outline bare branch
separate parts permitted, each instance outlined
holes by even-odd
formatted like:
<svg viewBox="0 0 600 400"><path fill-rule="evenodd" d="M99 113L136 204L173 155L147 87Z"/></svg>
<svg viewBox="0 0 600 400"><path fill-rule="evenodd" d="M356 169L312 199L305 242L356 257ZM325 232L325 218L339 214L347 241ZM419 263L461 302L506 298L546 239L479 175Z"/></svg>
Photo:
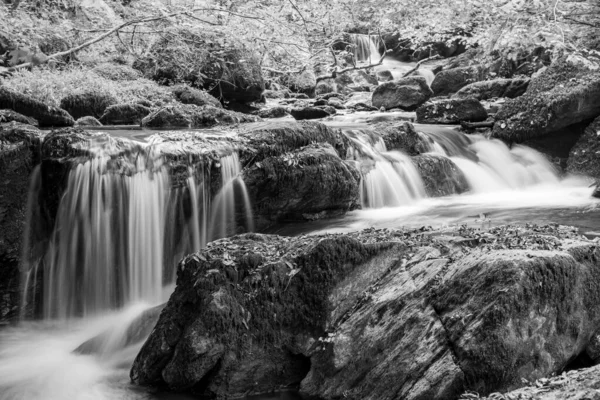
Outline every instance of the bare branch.
<svg viewBox="0 0 600 400"><path fill-rule="evenodd" d="M443 58L439 55L435 55L424 59L418 62L415 66L415 67L410 70L404 74L403 73L402 78L409 76L409 75L418 70L418 69L421 65L422 64L428 61L430 61Z"/></svg>

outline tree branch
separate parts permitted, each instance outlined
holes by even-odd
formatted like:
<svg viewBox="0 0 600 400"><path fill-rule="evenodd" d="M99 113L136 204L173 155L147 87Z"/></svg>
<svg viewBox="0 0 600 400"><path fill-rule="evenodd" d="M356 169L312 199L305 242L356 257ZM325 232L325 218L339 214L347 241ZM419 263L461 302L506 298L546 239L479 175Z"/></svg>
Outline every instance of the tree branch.
<svg viewBox="0 0 600 400"><path fill-rule="evenodd" d="M418 69L421 65L422 64L428 61L439 59L443 58L439 55L435 55L424 59L418 62L415 66L415 67L410 70L404 74L403 74L401 78L407 77L408 76L414 72L418 70Z"/></svg>
<svg viewBox="0 0 600 400"><path fill-rule="evenodd" d="M331 74L318 76L315 81L318 82L327 79L336 78L338 74L342 74L350 71L357 70L373 68L373 67L381 65L386 56L385 52L381 57L377 63L375 63L363 66L354 66L339 70L335 69Z"/></svg>

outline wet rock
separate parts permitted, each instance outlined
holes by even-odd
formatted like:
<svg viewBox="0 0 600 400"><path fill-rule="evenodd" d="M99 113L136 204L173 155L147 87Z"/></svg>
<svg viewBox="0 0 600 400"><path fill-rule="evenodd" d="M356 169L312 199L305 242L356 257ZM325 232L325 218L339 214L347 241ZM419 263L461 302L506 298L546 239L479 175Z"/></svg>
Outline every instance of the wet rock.
<svg viewBox="0 0 600 400"><path fill-rule="evenodd" d="M102 126L101 122L95 118L91 116L85 116L87 117L82 117L75 121L75 125L76 127L95 126Z"/></svg>
<svg viewBox="0 0 600 400"><path fill-rule="evenodd" d="M271 224L278 221L295 220L304 220L303 214L313 215L323 213L330 215L338 215L358 207L360 172L350 164L343 162L330 144L315 144L278 156L266 158L244 172L244 179L249 192L258 226Z"/></svg>
<svg viewBox="0 0 600 400"><path fill-rule="evenodd" d="M278 106L277 107L267 108L268 109L263 109L257 112L256 115L262 118L279 118L284 117L288 115L288 110L286 107Z"/></svg>
<svg viewBox="0 0 600 400"><path fill-rule="evenodd" d="M265 90L263 93L264 96L269 99L279 99L290 98L290 94L288 90Z"/></svg>
<svg viewBox="0 0 600 400"><path fill-rule="evenodd" d="M464 121L473 122L485 121L487 118L487 113L485 109L477 99L470 98L464 99L445 99L429 102L424 104L416 110L417 122L429 124L457 124Z"/></svg>
<svg viewBox="0 0 600 400"><path fill-rule="evenodd" d="M26 95L12 91L4 87L0 86L0 109L9 109L29 117L33 118L38 121L40 127L55 127L70 126L74 125L74 120L68 112L60 108L51 107Z"/></svg>
<svg viewBox="0 0 600 400"><path fill-rule="evenodd" d="M208 93L185 85L176 85L171 89L173 94L177 100L184 104L194 104L200 106L209 105L218 108L223 108L221 103L214 97Z"/></svg>
<svg viewBox="0 0 600 400"><path fill-rule="evenodd" d="M468 66L466 67L462 67L444 70L437 74L431 85L431 89L435 96L445 96L455 93L465 86L471 83L483 80L485 76L483 67L479 66Z"/></svg>
<svg viewBox="0 0 600 400"><path fill-rule="evenodd" d="M292 76L287 83L287 85L292 91L305 94L309 97L315 97L316 81L316 76L312 70L307 69L299 74Z"/></svg>
<svg viewBox="0 0 600 400"><path fill-rule="evenodd" d="M341 100L334 98L328 100L327 104L335 108L336 109L346 109L346 105L345 107Z"/></svg>
<svg viewBox="0 0 600 400"><path fill-rule="evenodd" d="M232 124L257 121L258 117L213 107L208 105L200 107L192 104L180 104L178 105L167 106L153 112L144 118L141 123L141 126L151 128L195 128L210 127L223 124Z"/></svg>
<svg viewBox="0 0 600 400"><path fill-rule="evenodd" d="M529 78L517 78L513 79L497 79L472 83L460 89L453 97L458 98L474 98L480 101L495 98L515 98L524 94L529 84L530 80Z"/></svg>
<svg viewBox="0 0 600 400"><path fill-rule="evenodd" d="M306 106L308 107L299 108L297 107L290 110L291 115L297 120L319 119L327 117L336 113L335 109L333 107L327 106L316 107L312 106Z"/></svg>
<svg viewBox="0 0 600 400"><path fill-rule="evenodd" d="M525 94L515 99L508 100L496 115L496 122L493 129L493 136L511 142L520 142L530 139L547 135L558 130L583 121L597 117L600 113L600 71L595 64L591 64L586 60L577 56L570 56L556 61L547 69L532 79Z"/></svg>
<svg viewBox="0 0 600 400"><path fill-rule="evenodd" d="M0 123L0 189L0 252L0 323L17 320L19 315L21 284L20 258L22 250L28 198L29 178L34 168L39 162L39 151L41 131L32 126L16 122Z"/></svg>
<svg viewBox="0 0 600 400"><path fill-rule="evenodd" d="M381 70L376 72L376 79L377 77L378 81L385 82L394 80L394 78L390 70Z"/></svg>
<svg viewBox="0 0 600 400"><path fill-rule="evenodd" d="M117 104L108 107L100 118L100 122L105 125L125 125L140 124L144 118L153 111L149 108L139 104Z"/></svg>
<svg viewBox="0 0 600 400"><path fill-rule="evenodd" d="M462 171L448 158L440 155L430 154L423 154L412 158L413 163L416 167L421 175L426 192L429 197L439 197L463 193L469 190L469 185Z"/></svg>
<svg viewBox="0 0 600 400"><path fill-rule="evenodd" d="M580 353L600 324L599 270L595 260L600 255L595 243L579 236L576 229L554 226L503 227L484 231L462 228L440 232L423 229L414 231L370 230L340 235L289 237L247 234L214 242L201 252L186 257L178 266L177 286L157 324L135 360L130 374L134 383L145 385L165 385L173 390L193 391L196 395L226 398L278 389L300 381L301 393L325 399L339 398L440 400L458 398L465 389L485 394L519 385L522 379L533 380L558 372ZM259 369L257 360L270 367ZM278 365L266 361L271 357Z"/></svg>
<svg viewBox="0 0 600 400"><path fill-rule="evenodd" d="M317 83L315 89L315 95L318 96L325 94L331 93L335 93L336 91L335 83L332 79L328 79L326 80L322 80L318 82Z"/></svg>
<svg viewBox="0 0 600 400"><path fill-rule="evenodd" d="M430 151L430 147L426 139L425 139L417 132L412 124L408 122L397 122L393 123L383 123L375 125L373 129L384 141L387 150L400 150L409 155L414 156Z"/></svg>
<svg viewBox="0 0 600 400"><path fill-rule="evenodd" d="M433 93L427 84L426 79L422 77L412 77L412 76L397 80L383 83L378 86L373 93L372 100L372 105L377 108L382 107L386 109L399 108L410 111L414 110L429 99Z"/></svg>
<svg viewBox="0 0 600 400"><path fill-rule="evenodd" d="M369 107L378 108L373 107L372 100L372 93L368 92L357 92L359 93L354 93L350 95L347 99L344 104L348 108L356 108L354 107L359 104Z"/></svg>
<svg viewBox="0 0 600 400"><path fill-rule="evenodd" d="M117 99L110 95L105 93L93 92L94 91L87 92L83 92L70 94L63 98L60 103L60 107L65 110L76 119L86 116L92 116L96 118L100 118L109 106L117 104Z"/></svg>
<svg viewBox="0 0 600 400"><path fill-rule="evenodd" d="M38 122L33 118L28 117L24 115L9 109L0 110L0 123L6 123L14 121L20 123L34 126L38 126Z"/></svg>
<svg viewBox="0 0 600 400"><path fill-rule="evenodd" d="M569 154L567 161L567 172L574 174L580 174L589 176L600 180L600 117L598 117L586 128L583 134L575 144Z"/></svg>

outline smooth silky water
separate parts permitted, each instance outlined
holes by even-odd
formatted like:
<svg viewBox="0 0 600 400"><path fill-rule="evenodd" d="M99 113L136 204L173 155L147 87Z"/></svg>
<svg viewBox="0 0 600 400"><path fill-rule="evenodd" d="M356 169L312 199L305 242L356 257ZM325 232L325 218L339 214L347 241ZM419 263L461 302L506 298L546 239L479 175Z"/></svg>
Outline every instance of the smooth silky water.
<svg viewBox="0 0 600 400"><path fill-rule="evenodd" d="M235 151L225 151L220 161L222 169L222 190L210 194L206 172L193 165L184 184L174 191L160 156L142 145L145 151L127 163L128 173L120 173L100 145L97 157L73 166L66 191L60 202L56 225L42 263L25 262L25 301L39 303L42 320L25 320L18 325L0 329L0 400L89 400L188 399L192 397L132 386L129 381L129 368L143 342L126 344L126 329L144 311L165 301L173 290L173 267L183 255L201 248L210 240L231 234L234 210L245 212L245 230L252 230L251 209ZM270 231L288 235L346 232L367 228L393 228L429 226L442 229L463 224L483 228L509 223L556 223L574 225L590 236L600 235L599 201L592 198L591 180L584 177L560 177L542 155L524 146L508 147L500 141L460 133L450 126L414 125L429 145L430 154L451 159L465 175L470 187L468 193L438 198L427 198L421 177L406 154L386 150L384 142L351 114L326 123L343 128L354 146L347 158L362 170L361 197L362 208L337 219L279 226ZM81 354L73 350L101 333L107 339L91 354ZM297 398L294 392L254 397L261 400ZM35 196L40 181L39 170L32 176L31 195ZM180 233L176 241L173 236L174 223ZM30 216L30 226L36 218Z"/></svg>

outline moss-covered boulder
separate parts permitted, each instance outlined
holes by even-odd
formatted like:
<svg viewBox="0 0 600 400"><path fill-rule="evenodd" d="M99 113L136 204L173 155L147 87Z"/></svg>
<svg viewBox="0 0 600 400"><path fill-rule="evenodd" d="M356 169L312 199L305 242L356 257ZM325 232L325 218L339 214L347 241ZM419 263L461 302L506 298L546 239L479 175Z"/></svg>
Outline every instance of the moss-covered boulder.
<svg viewBox="0 0 600 400"><path fill-rule="evenodd" d="M267 108L260 110L256 113L256 115L262 118L281 118L286 116L290 114L287 108L282 106L277 106L275 107Z"/></svg>
<svg viewBox="0 0 600 400"><path fill-rule="evenodd" d="M485 77L485 69L481 66L475 65L444 70L438 73L431 84L431 88L435 96L446 96L455 93L465 86L471 83L483 80Z"/></svg>
<svg viewBox="0 0 600 400"><path fill-rule="evenodd" d="M311 69L307 69L300 73L290 76L285 82L286 86L287 86L293 91L299 93L303 93L310 97L315 97L315 90L317 83L315 74Z"/></svg>
<svg viewBox="0 0 600 400"><path fill-rule="evenodd" d="M495 98L515 98L524 94L529 84L530 80L529 78L516 78L512 79L497 79L472 83L465 86L452 96L458 98L474 98L478 100L485 100Z"/></svg>
<svg viewBox="0 0 600 400"><path fill-rule="evenodd" d="M567 172L575 174L580 174L589 176L600 180L600 117L598 117L587 127L582 135L570 151L567 161Z"/></svg>
<svg viewBox="0 0 600 400"><path fill-rule="evenodd" d="M60 107L65 110L76 119L86 116L92 116L96 118L100 118L108 107L118 103L117 99L113 96L107 93L92 91L81 91L83 92L73 93L68 95L61 100Z"/></svg>
<svg viewBox="0 0 600 400"><path fill-rule="evenodd" d="M100 118L100 122L105 125L125 125L140 124L144 117L150 114L152 110L149 108L139 104L116 104L108 107Z"/></svg>
<svg viewBox="0 0 600 400"><path fill-rule="evenodd" d="M570 56L556 61L543 72L532 79L525 94L515 99L507 101L497 114L493 130L493 136L511 142L520 142L549 134L571 125L600 116L600 70L597 65L577 56Z"/></svg>
<svg viewBox="0 0 600 400"><path fill-rule="evenodd" d="M465 176L459 168L448 158L440 155L432 154L423 154L418 156L412 157L412 161L415 166L421 175L426 192L429 197L439 197L463 193L469 190L469 186Z"/></svg>
<svg viewBox="0 0 600 400"><path fill-rule="evenodd" d="M223 125L257 121L259 117L222 109L207 105L201 107L191 104L178 104L161 108L151 113L141 120L141 126L149 128L197 128L210 127L223 124Z"/></svg>
<svg viewBox="0 0 600 400"><path fill-rule="evenodd" d="M37 120L40 127L61 127L74 125L74 119L68 112L60 108L49 106L24 94L18 93L0 85L0 109L9 109Z"/></svg>
<svg viewBox="0 0 600 400"><path fill-rule="evenodd" d="M82 117L76 120L75 122L75 126L80 127L85 127L102 126L102 123L97 119L91 116L85 116L87 117Z"/></svg>
<svg viewBox="0 0 600 400"><path fill-rule="evenodd" d="M9 109L0 110L0 123L16 122L29 125L36 126L39 124L34 118L28 117L24 115Z"/></svg>
<svg viewBox="0 0 600 400"><path fill-rule="evenodd" d="M484 394L521 385L522 379L533 380L561 371L586 348L600 324L600 269L596 261L600 255L596 243L579 236L576 229L555 226L501 227L484 232L463 228L438 233L424 228L416 231L371 230L341 235L289 237L247 234L214 242L202 251L185 257L178 266L177 286L157 324L130 369L133 383L164 386L172 390L193 392L197 396L229 398L299 386L302 393L324 399L357 398L372 400L412 399L417 400L457 399L465 389Z"/></svg>
<svg viewBox="0 0 600 400"><path fill-rule="evenodd" d="M315 219L333 215L339 215L358 207L360 174L354 166L343 161L330 144L315 144L281 155L267 158L255 164L244 172L244 178L254 209L254 215L258 226L265 226L281 221Z"/></svg>
<svg viewBox="0 0 600 400"><path fill-rule="evenodd" d="M21 280L20 262L22 251L28 199L29 179L34 167L39 163L40 158L39 151L41 132L33 126L14 122L0 124L0 178L0 227L0 291L0 323L18 319L21 288Z"/></svg>
<svg viewBox="0 0 600 400"><path fill-rule="evenodd" d="M214 97L205 91L199 90L186 85L177 85L172 88L173 94L177 100L184 104L194 104L198 106L210 105L217 108L222 108L222 104Z"/></svg>
<svg viewBox="0 0 600 400"><path fill-rule="evenodd" d="M477 122L487 120L487 112L481 103L477 100L473 98L466 98L464 99L445 99L428 102L419 107L416 111L417 118L417 122L427 124L457 124L464 121L471 122Z"/></svg>
<svg viewBox="0 0 600 400"><path fill-rule="evenodd" d="M383 107L385 109L400 108L404 110L414 110L428 100L433 94L424 77L411 76L397 80L382 83L374 91L372 97L372 105L377 108Z"/></svg>

